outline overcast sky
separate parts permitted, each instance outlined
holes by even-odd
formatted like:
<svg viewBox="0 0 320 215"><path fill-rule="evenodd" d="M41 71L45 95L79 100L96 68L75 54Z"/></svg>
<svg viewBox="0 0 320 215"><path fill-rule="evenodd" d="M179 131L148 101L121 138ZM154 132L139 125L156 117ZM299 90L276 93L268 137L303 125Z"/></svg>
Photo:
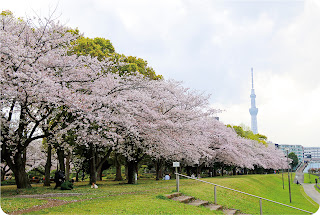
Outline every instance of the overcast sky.
<svg viewBox="0 0 320 215"><path fill-rule="evenodd" d="M210 101L213 107L224 109L223 113L219 115L221 121L229 124L250 126L250 113L251 66L254 71L254 86L257 98L256 102L259 112L257 116L259 133L266 135L270 141L280 144L297 144L305 146L320 146L318 135L320 122L320 7L318 0L304 1L283 0L275 1L252 1L166 0L157 1L143 0L40 0L11 0L1 2L0 10L10 10L17 16L24 17L36 14L46 17L57 7L56 15L61 22L70 27L79 29L87 37L102 37L110 39L118 53L140 57L148 61L149 65L154 68L157 74L163 75L165 79L175 79L183 82L185 86L212 95Z"/></svg>

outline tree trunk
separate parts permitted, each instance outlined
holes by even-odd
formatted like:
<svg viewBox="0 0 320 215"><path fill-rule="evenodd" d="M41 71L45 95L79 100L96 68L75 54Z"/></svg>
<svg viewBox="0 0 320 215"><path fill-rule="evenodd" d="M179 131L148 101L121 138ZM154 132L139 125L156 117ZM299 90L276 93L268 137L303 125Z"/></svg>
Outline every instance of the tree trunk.
<svg viewBox="0 0 320 215"><path fill-rule="evenodd" d="M190 166L186 166L186 170L187 176L191 176L191 167Z"/></svg>
<svg viewBox="0 0 320 215"><path fill-rule="evenodd" d="M79 180L79 175L80 169L76 171L76 182L80 181Z"/></svg>
<svg viewBox="0 0 320 215"><path fill-rule="evenodd" d="M4 181L6 172L5 173L4 168L1 168L1 181Z"/></svg>
<svg viewBox="0 0 320 215"><path fill-rule="evenodd" d="M59 164L59 170L63 171L65 174L65 170L64 157L64 150L59 147L57 149L57 153Z"/></svg>
<svg viewBox="0 0 320 215"><path fill-rule="evenodd" d="M201 166L197 165L197 177L201 177L201 173L204 166L204 164L199 165Z"/></svg>
<svg viewBox="0 0 320 215"><path fill-rule="evenodd" d="M198 169L200 169L198 165L196 167L196 177L199 178L200 174L200 170Z"/></svg>
<svg viewBox="0 0 320 215"><path fill-rule="evenodd" d="M14 173L15 177L16 184L18 189L31 188L31 184L27 174L25 171L25 168L21 166L17 166L15 169Z"/></svg>
<svg viewBox="0 0 320 215"><path fill-rule="evenodd" d="M97 173L97 179L98 181L102 181L102 174L103 170L102 172L102 166L98 166L96 171Z"/></svg>
<svg viewBox="0 0 320 215"><path fill-rule="evenodd" d="M65 176L66 180L70 181L70 166L71 154L69 151L66 157L66 172Z"/></svg>
<svg viewBox="0 0 320 215"><path fill-rule="evenodd" d="M117 153L115 156L115 160L116 174L115 181L121 181L123 180L121 172L121 166L120 157Z"/></svg>
<svg viewBox="0 0 320 215"><path fill-rule="evenodd" d="M233 171L233 175L236 175L236 168L238 167L235 167L231 170Z"/></svg>
<svg viewBox="0 0 320 215"><path fill-rule="evenodd" d="M90 167L90 182L89 182L90 184L95 183L96 185L97 177L97 170L96 165L95 152L95 148L93 144L91 142L89 151L90 160L89 158Z"/></svg>
<svg viewBox="0 0 320 215"><path fill-rule="evenodd" d="M121 165L119 162L116 166L116 174L115 181L122 181L123 180L121 170Z"/></svg>
<svg viewBox="0 0 320 215"><path fill-rule="evenodd" d="M102 181L102 172L107 169L111 166L108 162L109 161L107 161L112 151L112 148L110 148L107 152L103 158L99 157L100 158L96 157L95 158L97 177L97 179L100 181Z"/></svg>
<svg viewBox="0 0 320 215"><path fill-rule="evenodd" d="M16 183L18 189L31 188L31 183L25 170L25 163L23 162L22 153L18 151L15 155L14 157L15 165L11 167L10 165L10 167L14 174Z"/></svg>
<svg viewBox="0 0 320 215"><path fill-rule="evenodd" d="M221 176L225 175L224 174L224 164L221 168Z"/></svg>
<svg viewBox="0 0 320 215"><path fill-rule="evenodd" d="M125 168L125 172L126 180L128 180L128 165L126 163Z"/></svg>
<svg viewBox="0 0 320 215"><path fill-rule="evenodd" d="M248 174L247 168L244 168L244 174Z"/></svg>
<svg viewBox="0 0 320 215"><path fill-rule="evenodd" d="M50 186L50 171L52 163L51 164L51 159L52 147L50 143L48 146L47 158L45 166L45 177L44 186Z"/></svg>
<svg viewBox="0 0 320 215"><path fill-rule="evenodd" d="M95 156L96 171L97 177L97 181L102 181L102 165L103 165L101 157Z"/></svg>
<svg viewBox="0 0 320 215"><path fill-rule="evenodd" d="M158 179L162 178L162 174L160 173L162 173L161 168L162 170L162 165L163 163L161 159L155 161L156 173L156 180L160 180Z"/></svg>
<svg viewBox="0 0 320 215"><path fill-rule="evenodd" d="M136 173L138 163L136 161L132 160L133 161L127 161L128 173L128 184L135 184L135 175L137 172Z"/></svg>
<svg viewBox="0 0 320 215"><path fill-rule="evenodd" d="M213 177L214 173L214 171L215 171L213 167L209 167L209 176L212 177Z"/></svg>

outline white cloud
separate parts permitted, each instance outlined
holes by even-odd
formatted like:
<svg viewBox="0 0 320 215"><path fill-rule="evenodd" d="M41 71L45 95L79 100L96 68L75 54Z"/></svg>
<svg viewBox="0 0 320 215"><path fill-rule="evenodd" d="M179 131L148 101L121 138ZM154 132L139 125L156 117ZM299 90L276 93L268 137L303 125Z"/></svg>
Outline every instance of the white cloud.
<svg viewBox="0 0 320 215"><path fill-rule="evenodd" d="M280 66L279 70L284 70L281 72L286 72L299 81L298 84L310 89L318 86L320 82L320 72L319 74L320 63L319 59L320 55L320 28L318 27L320 22L320 6L314 1L305 1L304 12L297 17L292 23L285 28L281 29L275 37L273 46L277 47L274 54L274 62Z"/></svg>

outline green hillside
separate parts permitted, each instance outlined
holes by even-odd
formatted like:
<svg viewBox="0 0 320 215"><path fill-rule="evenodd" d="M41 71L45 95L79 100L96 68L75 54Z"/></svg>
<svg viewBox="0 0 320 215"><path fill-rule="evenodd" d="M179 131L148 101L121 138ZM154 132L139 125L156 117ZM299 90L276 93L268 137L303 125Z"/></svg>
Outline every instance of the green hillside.
<svg viewBox="0 0 320 215"><path fill-rule="evenodd" d="M65 205L32 212L29 214L209 214L222 213L213 211L203 207L196 207L161 198L163 194L171 193L175 191L175 180L164 181L146 180L139 180L137 185L132 185L111 181L103 181L98 183L99 189L91 189L87 182L81 182L75 183L75 189L69 191L53 190L53 186L49 187L45 187L40 184L33 187L33 188L20 191L19 195L28 194L62 193L79 193L82 195L65 197L50 197L71 202ZM313 212L317 211L319 206L309 198L305 194L302 187L292 183L292 203L289 203L289 198L287 177L284 177L285 181L285 189L282 188L282 179L281 174L271 175L251 175L209 178L202 179L208 181L273 200L286 204ZM217 188L217 203L224 206L231 208L239 209L241 213L254 214L259 214L259 199L247 196L220 188ZM15 186L1 186L1 206L4 211L8 213L19 209L28 208L38 205L45 204L46 200L40 201L34 198L28 198L28 200L21 198L14 198L17 194ZM180 179L180 191L185 194L194 196L196 198L213 202L214 200L214 186L187 179ZM263 201L263 213L266 214L306 214L283 206Z"/></svg>

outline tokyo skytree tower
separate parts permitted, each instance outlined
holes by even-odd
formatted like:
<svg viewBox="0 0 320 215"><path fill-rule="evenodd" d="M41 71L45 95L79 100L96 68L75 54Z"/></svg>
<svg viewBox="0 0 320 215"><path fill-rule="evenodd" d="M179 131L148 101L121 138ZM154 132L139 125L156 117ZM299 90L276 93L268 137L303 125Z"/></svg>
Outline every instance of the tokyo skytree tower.
<svg viewBox="0 0 320 215"><path fill-rule="evenodd" d="M254 89L253 78L253 68L251 68L252 82L252 86L250 98L251 98L251 108L249 110L251 117L251 129L255 135L256 134L258 133L257 121L257 117L258 109L256 106L255 99L256 97Z"/></svg>

